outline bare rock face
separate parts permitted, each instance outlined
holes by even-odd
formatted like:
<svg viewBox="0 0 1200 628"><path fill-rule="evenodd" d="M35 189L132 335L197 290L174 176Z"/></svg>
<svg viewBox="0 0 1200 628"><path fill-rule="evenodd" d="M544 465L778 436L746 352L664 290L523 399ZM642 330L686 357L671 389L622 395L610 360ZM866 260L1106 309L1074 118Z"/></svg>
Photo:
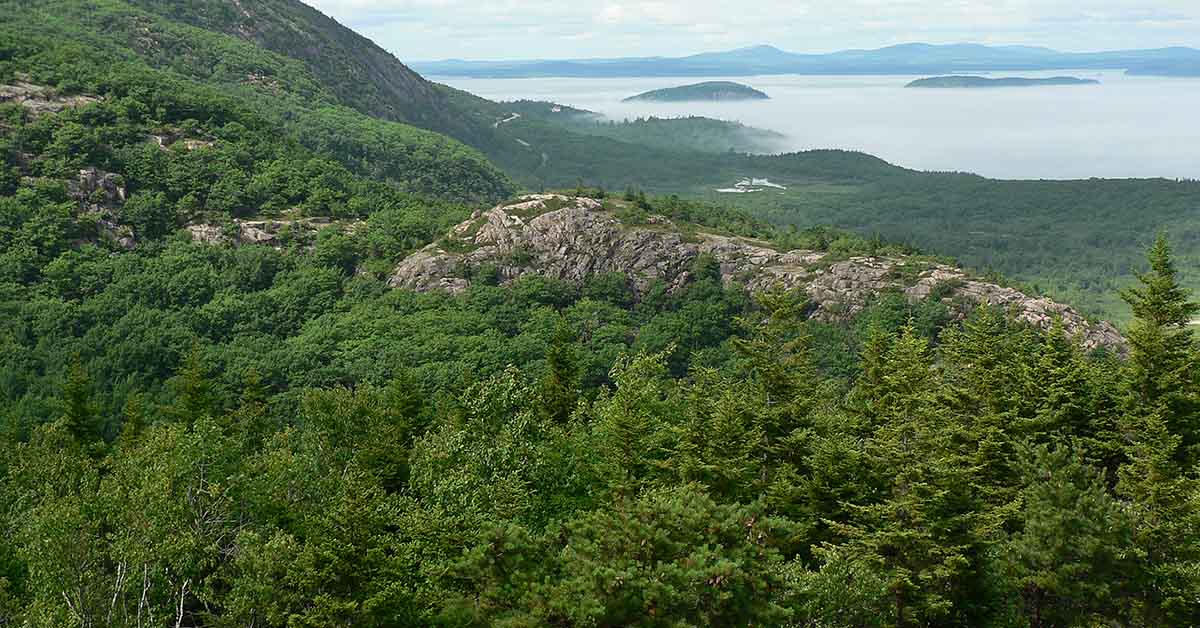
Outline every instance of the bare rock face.
<svg viewBox="0 0 1200 628"><path fill-rule="evenodd" d="M80 106L100 100L96 97L83 95L71 96L63 96L51 87L37 85L22 81L18 81L9 85L0 85L0 103L11 102L22 106L29 110L36 115L44 113L55 113L67 108Z"/></svg>
<svg viewBox="0 0 1200 628"><path fill-rule="evenodd" d="M443 240L409 256L398 265L390 279L391 286L421 291L440 290L459 292L468 289L472 270L491 265L503 284L526 275L538 275L577 283L599 273L623 273L635 294L643 293L658 280L674 291L689 282L695 259L708 254L718 265L725 284L739 284L754 292L776 289L805 290L814 307L812 316L824 320L845 320L859 314L874 297L886 292L901 292L913 302L936 296L963 315L972 307L985 304L1002 308L1018 319L1047 330L1056 319L1088 349L1105 348L1124 353L1126 342L1112 324L1091 322L1071 308L1046 298L1032 297L1014 289L977 281L958 268L903 258L864 257L828 261L825 253L803 250L781 252L758 240L707 233L684 234L664 217L652 217L645 225L626 225L594 199L534 194L515 204L496 207L456 226Z"/></svg>
<svg viewBox="0 0 1200 628"><path fill-rule="evenodd" d="M94 210L117 207L123 204L126 200L126 191L123 178L118 174L106 172L93 167L89 167L80 170L76 180L69 182L69 191L71 196L86 207L90 207Z"/></svg>
<svg viewBox="0 0 1200 628"><path fill-rule="evenodd" d="M332 221L326 218L303 218L292 220L278 219L248 220L236 219L227 225L204 223L190 224L186 228L194 241L215 245L232 244L236 246L247 245L264 245L279 249L283 247L289 234L295 236L305 236L314 234L324 228L335 225ZM336 225L351 233L363 223L343 223Z"/></svg>

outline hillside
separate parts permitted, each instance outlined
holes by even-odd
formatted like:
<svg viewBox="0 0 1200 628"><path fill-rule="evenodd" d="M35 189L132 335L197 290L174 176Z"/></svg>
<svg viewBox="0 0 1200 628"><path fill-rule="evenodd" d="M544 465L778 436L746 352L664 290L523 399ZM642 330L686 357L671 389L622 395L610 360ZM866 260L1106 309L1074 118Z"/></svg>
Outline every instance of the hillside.
<svg viewBox="0 0 1200 628"><path fill-rule="evenodd" d="M583 284L599 275L623 274L630 294L642 299L653 286L666 285L671 293L683 290L696 278L692 273L698 261L707 257L714 265L714 277L727 286L739 285L753 294L781 290L804 292L809 299L811 318L847 323L886 293L899 294L914 304L934 295L961 317L980 306L998 307L1023 321L1048 331L1056 321L1088 350L1104 349L1120 354L1126 347L1118 331L1107 323L1091 323L1071 308L970 277L960 269L912 256L846 256L811 249L781 250L769 242L676 223L663 215L639 214L632 202L574 198L558 195L536 195L480 213L452 228L449 235L402 260L388 281L392 286L422 291L443 290L457 294L469 290L474 281L490 279L506 286L527 277L540 277Z"/></svg>
<svg viewBox="0 0 1200 628"><path fill-rule="evenodd" d="M198 134L213 135L233 121L256 132L273 126L269 144L297 143L327 158L333 158L358 175L390 181L407 191L466 200L489 200L509 194L511 183L476 151L445 136L405 124L374 118L342 105L336 90L301 62L264 49L251 43L162 17L117 0L85 3L67 0L37 3L17 10L10 4L0 28L9 46L0 64L0 81L10 85L25 83L71 95L80 94L103 101L99 108L128 107L119 101L127 97L145 106L124 116L100 118L96 124L121 128L116 145L138 143L127 124L142 128L143 139L160 127L168 134L185 122ZM216 7L219 3L195 3L182 13L186 16Z"/></svg>
<svg viewBox="0 0 1200 628"><path fill-rule="evenodd" d="M766 100L770 97L765 93L743 84L723 81L713 81L649 91L626 98L623 102L683 102L706 101L737 101Z"/></svg>
<svg viewBox="0 0 1200 628"><path fill-rule="evenodd" d="M714 153L778 153L786 143L787 137L780 133L737 123L696 116L676 117L659 117L653 116L619 120L608 119L599 114L553 103L532 101L502 102L503 107L511 111L507 125L522 119L537 120L559 126L572 133L603 137L629 144L661 149Z"/></svg>
<svg viewBox="0 0 1200 628"><path fill-rule="evenodd" d="M971 76L944 76L919 79L906 84L906 88L947 89L958 89L1018 87L1059 86L1094 85L1100 82L1096 80L1065 76L1045 78L1026 78L1016 77L994 78Z"/></svg>
<svg viewBox="0 0 1200 628"><path fill-rule="evenodd" d="M915 173L860 153L830 150L764 156L713 150L748 130L707 119L607 122L549 103L495 103L425 81L377 48L292 0L17 0L0 6L0 628L605 627L1013 628L1200 625L1200 344L1188 323L1200 313L1183 283L1197 281L1196 183L1157 181L999 182L964 174ZM1134 248L1149 249L1131 289L1116 295L1133 314L1124 332L1063 303L893 240L820 225L909 234L1020 269L1062 269L1062 282L1128 273ZM705 203L692 199L744 177L756 191ZM517 194L546 184L575 189L567 194ZM666 139L694 132L682 150Z"/></svg>
<svg viewBox="0 0 1200 628"><path fill-rule="evenodd" d="M1144 180L1000 181L959 173L918 173L897 169L873 168L857 183L824 184L781 173L769 177L788 189L768 195L720 195L708 190L695 191L711 201L742 208L777 225L829 224L870 237L874 235L948 255L982 273L996 272L1108 320L1127 321L1132 312L1117 296L1117 291L1135 281L1133 272L1143 267L1141 251L1164 229L1177 244L1177 258L1188 286L1200 290L1200 219L1200 183L1190 181ZM768 161L784 163L782 156Z"/></svg>
<svg viewBox="0 0 1200 628"><path fill-rule="evenodd" d="M414 72L373 42L342 26L318 11L297 0L258 0L232 3L225 0L182 0L170 2L155 0L128 0L131 4L175 22L181 22L239 39L299 62L313 79L332 94L341 104L373 117L402 122L448 135L474 145L490 141L487 125L463 115L453 107L444 91Z"/></svg>
<svg viewBox="0 0 1200 628"><path fill-rule="evenodd" d="M67 98L80 94L98 97L176 80L242 100L240 107L266 119L307 149L332 158L358 176L391 181L405 191L487 204L520 189L572 188L581 183L619 191L631 186L652 193L714 198L713 192L743 179L765 178L789 188L787 194L753 198L723 198L780 225L830 224L907 242L954 257L981 271L996 270L1084 308L1090 314L1125 320L1130 314L1113 290L1130 283L1142 248L1165 225L1178 237L1180 261L1192 269L1200 249L1193 238L1197 183L1163 181L1010 182L904 170L860 154L826 151L770 157L730 154L730 149L755 153L779 150L774 138L713 120L631 121L606 125L532 114L521 105L496 103L418 78L406 66L344 28L292 0L241 2L250 19L223 2L188 2L178 14L149 1L137 6L113 0L83 4L77 0L54 0L14 13L4 27L16 54L2 62L13 86L18 71L32 73L41 87L58 87ZM946 50L916 47L890 51L916 59ZM462 139L476 150L422 132L406 122ZM755 49L739 52L738 57L780 57L786 53ZM1044 245L1048 226L1055 229L1057 246ZM285 35L293 27L301 33L302 47ZM357 88L344 77L357 77L372 85Z"/></svg>

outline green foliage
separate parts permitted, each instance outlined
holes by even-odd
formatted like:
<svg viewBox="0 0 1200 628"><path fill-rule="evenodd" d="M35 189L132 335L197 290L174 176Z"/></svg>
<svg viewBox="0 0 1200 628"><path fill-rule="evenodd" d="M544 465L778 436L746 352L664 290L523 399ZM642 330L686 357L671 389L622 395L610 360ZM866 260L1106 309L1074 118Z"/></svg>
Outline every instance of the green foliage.
<svg viewBox="0 0 1200 628"><path fill-rule="evenodd" d="M718 505L693 486L648 491L635 500L619 502L610 510L588 513L538 535L512 527L497 530L482 544L469 553L459 567L471 587L481 592L459 611L479 625L528 626L540 625L667 626L750 625L778 625L788 617L787 611L765 594L780 586L778 568L781 556L773 545L786 530L786 522L772 519L753 506Z"/></svg>
<svg viewBox="0 0 1200 628"><path fill-rule="evenodd" d="M501 106L419 80L382 51L293 0L20 1L0 9L0 79L52 87L51 99L85 96L58 112L0 108L0 506L0 625L45 626L628 626L1180 626L1200 624L1200 488L1196 487L1197 362L1186 276L1194 241L1186 221L1195 185L1160 182L992 182L963 175L913 174L860 154L831 151L760 157L663 148L665 134L697 126L696 149L730 130L705 121L646 121L595 129L567 128L539 113L494 127ZM987 307L954 321L939 297L912 304L903 294L878 295L851 324L812 322L801 294L756 295L722 283L712 260L702 255L679 290L658 284L635 298L624 275L593 276L582 285L529 276L503 288L478 282L460 295L392 290L387 281L397 259L439 238L481 203L509 196L514 186L475 151L428 128L473 144L527 185L631 187L607 207L639 223L663 215L686 230L696 228L841 256L906 254L911 248L808 225L820 222L927 244L1036 280L1046 267L1098 294L1131 262L1110 227L1136 209L1136 229L1178 226L1179 258L1160 239L1139 286L1124 293L1135 316L1129 357L1085 354L1058 327L1045 334ZM758 204L759 220L725 206L644 192L685 191L740 176L771 177L794 187ZM253 216L290 224L269 245L197 243L178 229L196 221L235 233ZM304 216L329 228L300 230ZM1079 250L1106 250L1102 264Z"/></svg>
<svg viewBox="0 0 1200 628"><path fill-rule="evenodd" d="M1020 470L1024 485L1019 496L1024 516L1024 528L1011 536L999 552L1015 591L1020 594L1022 610L1031 627L1086 624L1099 618L1119 615L1117 600L1125 582L1136 570L1130 559L1131 529L1128 514L1108 491L1104 477L1068 446L1061 444L1056 447L1045 446L1024 448L1020 453Z"/></svg>
<svg viewBox="0 0 1200 628"><path fill-rule="evenodd" d="M674 118L653 117L621 120L606 120L596 115L572 111L555 113L545 110L544 103L521 101L505 105L527 117L533 117L581 134L607 138L630 144L669 150L684 150L708 153L747 153L772 152L783 143L784 135L736 123L693 116Z"/></svg>
<svg viewBox="0 0 1200 628"><path fill-rule="evenodd" d="M725 178L723 185L693 185L687 190L695 196L744 208L757 217L777 225L805 227L822 223L865 236L879 235L891 242L905 243L954 258L970 268L996 272L1080 308L1089 314L1123 322L1130 320L1132 309L1119 298L1120 291L1134 283L1143 259L1143 250L1161 229L1170 230L1176 247L1174 261L1183 269L1197 268L1198 224L1191 219L1200 203L1200 184L1193 181L1149 180L1003 181L956 173L920 173L827 154L800 160L790 156L764 157L742 176L767 177L790 188L782 194L714 194L710 189L730 185L736 178ZM1183 285L1200 289L1195 273L1188 273Z"/></svg>
<svg viewBox="0 0 1200 628"><path fill-rule="evenodd" d="M3 413L8 454L0 465L0 522L16 547L0 554L1 611L31 625L136 625L139 613L189 625L719 625L942 626L1084 625L1116 621L1149 626L1190 625L1197 617L1200 509L1194 473L1161 409L1130 394L1135 373L1110 357L1082 353L1058 329L1036 333L985 307L960 324L913 317L928 306L880 298L851 326L806 321L803 297L779 292L748 301L698 269L690 288L630 304L625 292L525 279L508 288L477 286L459 296L388 291L376 277L345 275L339 246L279 250L175 243L114 256L69 252L79 277L21 288L37 298L7 304ZM73 432L93 421L104 429L109 446L88 446ZM840 351L857 354L846 375L816 359ZM691 344L651 352L637 351L674 337ZM357 257L372 240L354 237L348 245Z"/></svg>

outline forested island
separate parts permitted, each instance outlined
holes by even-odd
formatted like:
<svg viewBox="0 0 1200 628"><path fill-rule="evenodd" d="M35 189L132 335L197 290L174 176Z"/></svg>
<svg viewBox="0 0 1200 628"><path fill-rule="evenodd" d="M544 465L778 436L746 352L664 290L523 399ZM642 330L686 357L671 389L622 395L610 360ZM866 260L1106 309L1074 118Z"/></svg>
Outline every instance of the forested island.
<svg viewBox="0 0 1200 628"><path fill-rule="evenodd" d="M715 81L649 91L624 99L624 102L678 102L701 101L732 101L765 100L770 99L767 94L749 86L737 83L724 81Z"/></svg>
<svg viewBox="0 0 1200 628"><path fill-rule="evenodd" d="M1098 80L1064 76L1045 78L1023 78L1019 77L993 78L974 76L944 76L919 79L908 83L905 87L912 88L985 88L1089 85L1099 84Z"/></svg>

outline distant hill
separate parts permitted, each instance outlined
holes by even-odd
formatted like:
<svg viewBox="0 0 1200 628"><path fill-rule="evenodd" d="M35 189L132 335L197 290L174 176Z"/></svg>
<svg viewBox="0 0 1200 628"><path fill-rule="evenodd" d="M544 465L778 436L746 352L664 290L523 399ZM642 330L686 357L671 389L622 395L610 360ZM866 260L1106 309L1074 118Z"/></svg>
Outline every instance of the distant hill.
<svg viewBox="0 0 1200 628"><path fill-rule="evenodd" d="M770 97L763 92L742 84L723 81L715 81L649 91L624 99L624 102L669 102L766 100Z"/></svg>
<svg viewBox="0 0 1200 628"><path fill-rule="evenodd" d="M1071 77L1031 78L1009 77L996 79L974 76L943 76L915 80L906 85L907 88L961 89L984 88L1050 86L1093 85L1100 83L1096 80Z"/></svg>
<svg viewBox="0 0 1200 628"><path fill-rule="evenodd" d="M0 194L28 198L51 208L34 193L46 185L112 195L88 231L69 241L94 241L98 229L119 241L165 238L182 225L222 225L230 220L369 219L380 212L404 216L385 246L376 242L381 259L436 232L463 209L446 209L442 202L482 204L510 197L515 191L594 186L687 196L710 195L723 205L742 204L769 221L804 228L821 223L908 242L1045 287L1094 313L1125 317L1128 311L1109 294L1127 284L1149 238L1165 225L1177 239L1180 268L1200 268L1200 183L1167 181L1006 182L964 175L913 172L860 153L827 150L775 156L778 138L758 129L698 118L607 121L551 103L497 103L429 81L373 44L295 0L178 0L169 4L147 0L29 0L0 5L0 112L6 112L0 147ZM939 57L1034 59L1053 53L1044 49L917 46L832 55L865 68L885 57L917 67ZM690 66L711 72L729 60L767 69L793 62L796 55L763 47L689 58ZM1146 71L1186 73L1187 48L1130 55ZM767 178L788 188L768 193L717 196L715 190L746 178ZM119 200L121 184L135 200L127 210ZM614 62L609 67L636 71L638 63ZM0 224L0 251L8 245ZM400 211L411 203L427 209Z"/></svg>
<svg viewBox="0 0 1200 628"><path fill-rule="evenodd" d="M946 74L997 71L1028 71L1096 69L1123 70L1145 75L1200 75L1200 50L1182 47L1156 49L1075 53L1031 46L987 46L975 44L936 45L912 43L871 50L849 50L826 54L796 54L770 46L760 46L674 58L651 57L604 59L501 61L442 61L413 63L413 67L426 75L489 78L572 77L739 76L783 74L831 75L836 74Z"/></svg>

